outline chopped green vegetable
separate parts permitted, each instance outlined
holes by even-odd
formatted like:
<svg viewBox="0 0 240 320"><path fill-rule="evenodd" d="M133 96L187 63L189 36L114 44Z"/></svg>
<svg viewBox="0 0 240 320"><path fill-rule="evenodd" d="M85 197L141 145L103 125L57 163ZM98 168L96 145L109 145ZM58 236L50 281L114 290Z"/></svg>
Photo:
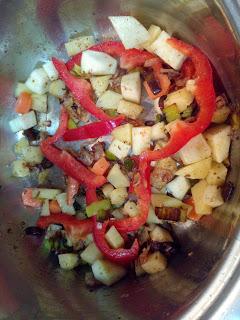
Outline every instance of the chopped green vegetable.
<svg viewBox="0 0 240 320"><path fill-rule="evenodd" d="M80 66L76 64L75 64L72 70L71 69L71 74L73 74L75 76L87 79L91 78L90 77L90 75L84 72L82 72L82 70Z"/></svg>
<svg viewBox="0 0 240 320"><path fill-rule="evenodd" d="M163 109L164 114L165 114L167 122L169 123L175 120L180 119L180 114L176 104L171 104L173 105L168 106Z"/></svg>
<svg viewBox="0 0 240 320"><path fill-rule="evenodd" d="M106 158L111 161L116 161L117 159L117 157L112 153L108 150L106 150L105 153Z"/></svg>
<svg viewBox="0 0 240 320"><path fill-rule="evenodd" d="M130 158L126 158L124 161L124 166L127 171L132 171L132 170L134 166L134 161Z"/></svg>
<svg viewBox="0 0 240 320"><path fill-rule="evenodd" d="M109 109L105 110L105 113L112 117L119 115L118 114L116 110L112 109Z"/></svg>
<svg viewBox="0 0 240 320"><path fill-rule="evenodd" d="M68 121L67 127L69 128L67 129L73 129L77 128L77 126L75 122L70 118Z"/></svg>
<svg viewBox="0 0 240 320"><path fill-rule="evenodd" d="M102 210L109 210L111 208L111 204L109 199L106 199L98 201L92 203L86 207L86 213L88 217L93 217L91 216L98 215L100 213L102 216Z"/></svg>
<svg viewBox="0 0 240 320"><path fill-rule="evenodd" d="M182 112L181 115L182 118L189 118L192 114L193 109L192 106L188 106L187 109Z"/></svg>
<svg viewBox="0 0 240 320"><path fill-rule="evenodd" d="M49 254L52 249L54 245L53 239L49 239L45 238L42 243L41 248L43 252L43 253L48 254Z"/></svg>

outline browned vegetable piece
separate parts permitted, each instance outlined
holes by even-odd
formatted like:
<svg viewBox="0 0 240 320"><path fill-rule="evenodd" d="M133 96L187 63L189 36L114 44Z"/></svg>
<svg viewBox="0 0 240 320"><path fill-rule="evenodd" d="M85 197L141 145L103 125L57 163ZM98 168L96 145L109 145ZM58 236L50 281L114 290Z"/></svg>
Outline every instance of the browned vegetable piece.
<svg viewBox="0 0 240 320"><path fill-rule="evenodd" d="M155 208L155 212L158 218L164 220L176 221L180 221L181 219L181 209L177 208L167 207L163 207L161 208Z"/></svg>
<svg viewBox="0 0 240 320"><path fill-rule="evenodd" d="M158 189L162 189L166 184L172 180L177 170L177 165L176 163L172 158L168 157L157 162L156 165L151 174L151 185L156 188Z"/></svg>

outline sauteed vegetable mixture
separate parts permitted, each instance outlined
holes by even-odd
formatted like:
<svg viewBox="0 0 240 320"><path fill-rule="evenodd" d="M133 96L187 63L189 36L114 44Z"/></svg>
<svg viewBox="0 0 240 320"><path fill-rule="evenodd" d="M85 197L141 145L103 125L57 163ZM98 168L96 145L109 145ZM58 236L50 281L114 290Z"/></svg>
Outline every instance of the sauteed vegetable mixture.
<svg viewBox="0 0 240 320"><path fill-rule="evenodd" d="M26 234L43 236L42 248L50 254L57 255L60 267L69 270L85 265L90 265L85 277L88 286L112 285L134 269L137 276L163 271L167 266L168 259L177 252L179 246L171 229L171 223L184 223L189 220L199 221L202 216L211 214L214 208L222 205L229 197L233 186L225 181L230 163L228 159L232 133L231 112L227 98L223 92L216 97L211 66L205 54L195 47L173 37L156 25L151 25L148 30L132 16L108 17L120 40L106 40L97 44L91 35L72 39L64 45L70 60L65 62L55 57L33 70L25 83L18 83L15 91L16 101L15 110L19 115L9 122L12 132L23 132L23 137L14 145L17 158L13 163L13 175L22 178L38 174L38 184L24 189L22 193L23 206L36 208L36 216L40 213L35 226L26 228ZM66 182L65 188L48 188L48 177L57 167ZM50 135L52 110L50 106L52 99L60 105L59 124L55 133ZM224 191L228 187L228 195Z"/></svg>

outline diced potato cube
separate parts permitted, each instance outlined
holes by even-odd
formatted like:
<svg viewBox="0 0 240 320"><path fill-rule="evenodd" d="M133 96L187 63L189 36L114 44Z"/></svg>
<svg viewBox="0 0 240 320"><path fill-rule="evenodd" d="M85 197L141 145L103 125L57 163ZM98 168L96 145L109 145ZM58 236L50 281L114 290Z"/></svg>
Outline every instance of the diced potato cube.
<svg viewBox="0 0 240 320"><path fill-rule="evenodd" d="M127 201L125 204L123 209L125 214L130 215L128 216L133 217L139 214L139 210L138 207L135 202L131 201Z"/></svg>
<svg viewBox="0 0 240 320"><path fill-rule="evenodd" d="M109 184L105 184L102 188L102 191L104 195L106 198L110 198L110 195L113 190L114 190L114 186L113 188L112 184L108 183Z"/></svg>
<svg viewBox="0 0 240 320"><path fill-rule="evenodd" d="M224 201L221 194L221 188L215 185L208 185L205 191L204 195L203 200L206 205L208 205L213 208L220 206L224 203Z"/></svg>
<svg viewBox="0 0 240 320"><path fill-rule="evenodd" d="M36 94L32 94L32 109L39 112L43 113L47 113L47 96L46 94L42 95Z"/></svg>
<svg viewBox="0 0 240 320"><path fill-rule="evenodd" d="M132 131L133 125L132 125L129 123L116 127L112 132L112 135L114 138L119 140L130 145L131 145L132 141Z"/></svg>
<svg viewBox="0 0 240 320"><path fill-rule="evenodd" d="M161 221L160 220L155 213L155 211L153 207L151 206L153 205L150 205L149 212L147 220L148 225L149 224L159 224Z"/></svg>
<svg viewBox="0 0 240 320"><path fill-rule="evenodd" d="M112 211L111 214L115 219L123 219L124 217L124 216L121 209L116 209Z"/></svg>
<svg viewBox="0 0 240 320"><path fill-rule="evenodd" d="M118 105L117 111L118 113L126 115L128 118L133 119L137 119L143 110L144 109L141 105L133 103L134 102L124 101L126 100L121 100Z"/></svg>
<svg viewBox="0 0 240 320"><path fill-rule="evenodd" d="M130 184L128 176L122 173L122 172L119 165L117 164L115 164L111 169L108 174L107 179L115 188L128 187L129 187Z"/></svg>
<svg viewBox="0 0 240 320"><path fill-rule="evenodd" d="M26 84L18 82L16 86L14 94L16 98L20 96L19 95L23 92L26 92L31 94L32 92L26 85Z"/></svg>
<svg viewBox="0 0 240 320"><path fill-rule="evenodd" d="M120 159L124 159L129 153L131 148L131 146L125 143L124 143L117 139L114 139L110 145L108 150L118 158Z"/></svg>
<svg viewBox="0 0 240 320"><path fill-rule="evenodd" d="M210 168L211 170L212 158L210 157L203 160L194 163L179 169L175 174L179 176L185 176L186 178L193 179L202 179L206 178L209 173Z"/></svg>
<svg viewBox="0 0 240 320"><path fill-rule="evenodd" d="M170 233L165 229L161 227L157 226L155 226L153 230L150 233L150 237L152 241L161 242L173 242L173 239Z"/></svg>
<svg viewBox="0 0 240 320"><path fill-rule="evenodd" d="M96 260L92 266L92 271L94 275L95 279L96 279L104 284L108 286L110 286L121 279L123 277L124 277L126 273L126 269L119 265L106 260Z"/></svg>
<svg viewBox="0 0 240 320"><path fill-rule="evenodd" d="M43 68L47 74L50 80L53 81L58 79L58 72L55 67L52 61L49 61L44 64L43 63Z"/></svg>
<svg viewBox="0 0 240 320"><path fill-rule="evenodd" d="M28 167L27 168L27 163L23 160L15 160L12 164L12 172L13 176L18 177L25 177L29 175L30 173L30 171Z"/></svg>
<svg viewBox="0 0 240 320"><path fill-rule="evenodd" d="M220 163L228 157L231 140L231 126L225 125L218 125L218 126L208 129L205 133L205 138L206 138L209 145L211 147L213 160L214 160L219 163Z"/></svg>
<svg viewBox="0 0 240 320"><path fill-rule="evenodd" d="M135 273L137 277L141 276L146 273L141 266L139 259L138 259L134 261L135 267Z"/></svg>
<svg viewBox="0 0 240 320"><path fill-rule="evenodd" d="M24 150L29 146L29 142L28 139L27 139L24 137L22 138L15 144L14 148L14 152L17 154L23 154Z"/></svg>
<svg viewBox="0 0 240 320"><path fill-rule="evenodd" d="M82 36L84 37L80 37L73 39L72 38L69 42L65 43L65 46L68 56L72 56L78 53L87 49L93 45L94 45L95 41L93 36Z"/></svg>
<svg viewBox="0 0 240 320"><path fill-rule="evenodd" d="M65 253L63 254L59 254L58 257L60 267L65 270L71 270L78 266L79 262L79 258L77 254L71 253Z"/></svg>
<svg viewBox="0 0 240 320"><path fill-rule="evenodd" d="M121 81L121 91L123 98L129 101L139 104L141 99L141 84L140 73L141 72L137 71L122 76Z"/></svg>
<svg viewBox="0 0 240 320"><path fill-rule="evenodd" d="M61 80L56 80L52 82L51 83L49 87L49 93L54 96L59 98L63 97L66 92L66 88L65 83Z"/></svg>
<svg viewBox="0 0 240 320"><path fill-rule="evenodd" d="M83 72L88 73L94 75L111 75L115 74L117 67L117 60L112 57L109 55L103 52L99 52L90 50L87 50L82 53L81 64L81 68Z"/></svg>
<svg viewBox="0 0 240 320"><path fill-rule="evenodd" d="M123 247L124 245L124 240L121 235L114 226L111 226L111 227L107 232L105 235L105 239L106 239L111 248L117 249Z"/></svg>
<svg viewBox="0 0 240 320"><path fill-rule="evenodd" d="M151 136L152 132L151 127L146 126L144 127L136 127L132 128L132 151L134 155L139 155L144 151L150 148L151 138Z"/></svg>
<svg viewBox="0 0 240 320"><path fill-rule="evenodd" d="M213 115L212 122L215 123L219 124L224 123L227 119L229 115L231 112L230 108L227 106L225 105L220 108L217 108L215 111Z"/></svg>
<svg viewBox="0 0 240 320"><path fill-rule="evenodd" d="M23 159L28 163L30 163L34 165L36 164L40 164L42 161L44 157L39 146L27 146L23 152Z"/></svg>
<svg viewBox="0 0 240 320"><path fill-rule="evenodd" d="M166 185L166 186L168 193L172 194L174 197L180 200L182 200L190 188L191 186L189 180L187 179L183 176L178 176Z"/></svg>
<svg viewBox="0 0 240 320"><path fill-rule="evenodd" d="M151 47L150 47L153 42L158 38L161 32L161 31L160 27L155 25L151 25L148 30L149 35L149 39L143 43L142 42L142 47L146 49L147 51L151 51Z"/></svg>
<svg viewBox="0 0 240 320"><path fill-rule="evenodd" d="M122 99L122 98L121 94L115 92L111 90L107 90L101 95L97 101L97 106L98 106L104 109L104 110L111 109L117 110L119 103Z"/></svg>
<svg viewBox="0 0 240 320"><path fill-rule="evenodd" d="M165 270L167 266L167 260L164 255L159 252L155 252L147 256L147 261L142 264L141 265L142 269L146 272L150 274L152 274Z"/></svg>
<svg viewBox="0 0 240 320"><path fill-rule="evenodd" d="M180 112L182 112L187 109L188 106L193 102L194 98L193 94L185 88L183 88L176 91L172 92L167 95L167 97L164 102L164 107L166 107L176 104L179 111Z"/></svg>
<svg viewBox="0 0 240 320"><path fill-rule="evenodd" d="M195 210L197 214L202 215L208 215L212 213L212 207L211 207L204 202L205 193L207 189L208 185L206 181L205 180L201 180L191 188L192 195L195 207Z"/></svg>
<svg viewBox="0 0 240 320"><path fill-rule="evenodd" d="M99 98L107 89L110 81L111 75L104 75L106 76L101 76L91 77L90 80L92 87L97 97Z"/></svg>
<svg viewBox="0 0 240 320"><path fill-rule="evenodd" d="M45 200L44 201L42 207L40 216L49 216L50 214L49 204L49 200L47 199Z"/></svg>
<svg viewBox="0 0 240 320"><path fill-rule="evenodd" d="M167 137L167 136L165 132L165 126L164 122L159 122L157 123L151 127L151 140L155 141L163 139L164 141Z"/></svg>
<svg viewBox="0 0 240 320"><path fill-rule="evenodd" d="M199 134L193 138L179 151L179 155L184 164L187 165L193 163L198 162L204 159L209 158L211 154L211 150L203 135Z"/></svg>
<svg viewBox="0 0 240 320"><path fill-rule="evenodd" d="M47 92L48 91L49 83L49 78L47 74L43 68L39 68L34 70L33 70L26 82L26 86L33 92L39 94L43 94Z"/></svg>
<svg viewBox="0 0 240 320"><path fill-rule="evenodd" d="M212 165L211 169L210 169L206 178L207 183L211 185L215 185L219 186L223 185L226 179L227 173L227 169L222 163L218 163L214 162Z"/></svg>
<svg viewBox="0 0 240 320"><path fill-rule="evenodd" d="M36 116L34 111L30 111L30 112L24 114L13 119L9 121L9 124L11 131L16 133L17 132L22 130L26 130L35 126L36 124L37 126L37 121Z"/></svg>
<svg viewBox="0 0 240 320"><path fill-rule="evenodd" d="M102 254L101 252L95 244L94 242L91 242L84 250L80 255L81 259L88 263L88 264L92 264L97 260L102 258Z"/></svg>
<svg viewBox="0 0 240 320"><path fill-rule="evenodd" d="M127 189L123 187L119 188L117 188L113 190L110 196L111 203L116 206L119 207L124 204L128 196Z"/></svg>
<svg viewBox="0 0 240 320"><path fill-rule="evenodd" d="M73 205L68 205L67 200L67 194L65 193L61 193L56 196L56 199L62 211L63 212L70 215L75 215L76 213L74 208Z"/></svg>

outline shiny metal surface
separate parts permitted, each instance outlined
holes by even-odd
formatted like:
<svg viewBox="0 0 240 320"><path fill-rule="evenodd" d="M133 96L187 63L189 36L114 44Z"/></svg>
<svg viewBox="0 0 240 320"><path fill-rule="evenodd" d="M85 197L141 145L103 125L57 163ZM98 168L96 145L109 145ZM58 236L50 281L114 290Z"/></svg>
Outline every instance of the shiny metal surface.
<svg viewBox="0 0 240 320"><path fill-rule="evenodd" d="M19 138L9 132L8 122L13 116L13 104L12 91L17 80L24 80L36 64L54 55L65 58L63 43L70 36L93 33L100 40L114 35L107 19L107 15L128 14L134 15L147 25L154 23L164 27L178 36L199 46L207 53L220 76L233 103L237 106L240 97L239 76L239 1L170 0L172 1L136 0L127 1L121 0L50 0L0 0L0 133L0 180L2 187L0 191L0 238L1 242L0 259L0 319L60 319L125 319L134 320L149 319L153 320L170 319L240 319L239 309L234 313L234 302L239 295L240 271L239 192L240 188L239 169L239 141L237 135L233 143L231 155L232 167L229 178L237 187L232 200L210 216L203 219L200 224L188 223L173 227L182 245L182 251L170 264L168 269L164 272L153 276L136 279L126 279L109 289L104 288L91 292L85 288L83 277L73 272L64 272L58 269L39 252L39 243L27 239L23 233L24 226L35 223L36 217L31 210L22 208L20 197L23 186L30 186L31 182L27 180L17 180L11 176L10 162L15 158L11 145ZM53 185L58 185L58 181L53 181Z"/></svg>

